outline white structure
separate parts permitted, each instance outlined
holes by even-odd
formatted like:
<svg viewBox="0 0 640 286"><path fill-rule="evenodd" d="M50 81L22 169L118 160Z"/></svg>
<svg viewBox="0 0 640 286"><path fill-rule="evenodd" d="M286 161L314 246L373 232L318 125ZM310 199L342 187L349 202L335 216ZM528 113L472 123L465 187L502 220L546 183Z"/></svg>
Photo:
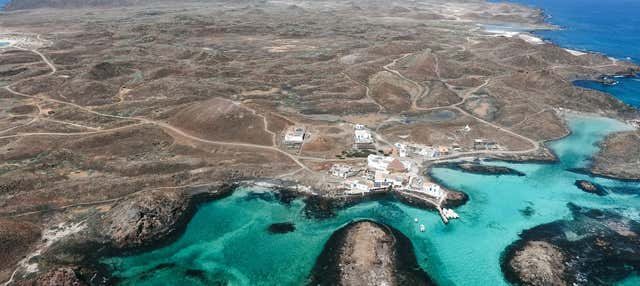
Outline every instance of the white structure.
<svg viewBox="0 0 640 286"><path fill-rule="evenodd" d="M465 126L463 130L465 130L463 131L467 133L471 131L471 129L469 125L468 124L466 125Z"/></svg>
<svg viewBox="0 0 640 286"><path fill-rule="evenodd" d="M302 144L304 140L305 134L305 128L300 126L295 126L289 130L285 135L285 139L284 140L285 144Z"/></svg>
<svg viewBox="0 0 640 286"><path fill-rule="evenodd" d="M334 164L329 171L331 175L342 178L346 178L350 177L355 176L357 172L353 170L354 169L350 166L341 164Z"/></svg>
<svg viewBox="0 0 640 286"><path fill-rule="evenodd" d="M445 195L444 191L443 191L439 185L433 183L427 182L423 185L422 189L418 189L415 191L423 193L436 198L439 198Z"/></svg>
<svg viewBox="0 0 640 286"><path fill-rule="evenodd" d="M356 128L354 132L354 140L356 144L370 144L374 143L374 140L372 135L368 130L364 129L358 129L356 124Z"/></svg>
<svg viewBox="0 0 640 286"><path fill-rule="evenodd" d="M408 156L408 152L407 147L405 144L399 143L395 143L394 145L398 151L398 155L401 157L406 157Z"/></svg>

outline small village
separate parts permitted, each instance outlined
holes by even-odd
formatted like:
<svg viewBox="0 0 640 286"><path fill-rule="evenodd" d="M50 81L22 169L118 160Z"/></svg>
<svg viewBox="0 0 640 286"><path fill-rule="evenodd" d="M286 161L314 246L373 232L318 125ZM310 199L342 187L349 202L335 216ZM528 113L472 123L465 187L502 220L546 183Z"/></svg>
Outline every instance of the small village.
<svg viewBox="0 0 640 286"><path fill-rule="evenodd" d="M373 132L362 124L354 124L353 129L353 146L346 146L366 160L366 167L361 164L334 163L328 171L329 175L341 181L340 189L346 196L354 196L382 192L395 192L405 196L415 198L434 206L439 212L444 224L451 220L460 216L451 209L441 208L447 196L447 191L440 185L431 181L421 173L421 167L425 162L452 157L465 151L458 145L454 143L449 146L429 146L408 142L398 142L391 144L379 144ZM299 148L310 136L303 126L293 126L286 133L284 137L284 143L291 148ZM478 138L473 141L473 150L498 150L503 148L497 144L489 140ZM461 132L469 132L471 127L465 126Z"/></svg>

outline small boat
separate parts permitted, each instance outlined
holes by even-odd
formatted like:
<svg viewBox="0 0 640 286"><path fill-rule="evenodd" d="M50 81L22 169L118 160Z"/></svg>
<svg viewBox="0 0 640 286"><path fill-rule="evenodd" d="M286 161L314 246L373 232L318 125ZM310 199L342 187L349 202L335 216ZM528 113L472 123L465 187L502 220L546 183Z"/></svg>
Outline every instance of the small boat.
<svg viewBox="0 0 640 286"><path fill-rule="evenodd" d="M418 218L414 218L414 222L418 223L416 222L418 222Z"/></svg>
<svg viewBox="0 0 640 286"><path fill-rule="evenodd" d="M421 232L425 232L425 225L423 224L420 225L420 230Z"/></svg>

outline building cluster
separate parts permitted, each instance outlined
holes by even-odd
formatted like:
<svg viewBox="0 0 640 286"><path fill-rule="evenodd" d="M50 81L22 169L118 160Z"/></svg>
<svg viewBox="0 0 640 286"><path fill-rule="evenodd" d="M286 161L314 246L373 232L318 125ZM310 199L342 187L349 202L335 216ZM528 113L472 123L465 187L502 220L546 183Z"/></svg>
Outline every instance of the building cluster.
<svg viewBox="0 0 640 286"><path fill-rule="evenodd" d="M426 181L412 174L418 173L413 168L418 168L410 161L394 156L369 155L367 158L367 167L362 174L362 176L357 176L360 172L347 165L337 164L331 168L330 173L335 176L345 179L345 185L348 194L360 194L369 192L393 189L398 190L417 192L436 198L440 198L446 195L443 189L437 184Z"/></svg>

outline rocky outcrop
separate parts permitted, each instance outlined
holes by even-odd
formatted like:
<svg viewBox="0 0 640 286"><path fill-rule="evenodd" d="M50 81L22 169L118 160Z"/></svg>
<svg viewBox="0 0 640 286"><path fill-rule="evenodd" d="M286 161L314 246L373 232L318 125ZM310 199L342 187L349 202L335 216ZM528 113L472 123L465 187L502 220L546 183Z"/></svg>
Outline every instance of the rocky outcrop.
<svg viewBox="0 0 640 286"><path fill-rule="evenodd" d="M183 192L171 190L141 192L131 199L121 202L104 215L98 227L98 231L117 249L123 249L148 246L154 242L161 240L174 233L180 222L185 216L189 207L189 196Z"/></svg>
<svg viewBox="0 0 640 286"><path fill-rule="evenodd" d="M522 249L515 252L514 256L509 263L509 267L516 271L521 280L522 284L539 286L550 285L566 285L563 278L565 269L564 264L565 259L564 255L559 248L547 242L541 241L529 241Z"/></svg>
<svg viewBox="0 0 640 286"><path fill-rule="evenodd" d="M351 223L335 232L327 242L322 253L318 259L310 277L309 285L435 285L425 272L421 270L417 263L411 242L398 231L388 226L370 221L361 221Z"/></svg>
<svg viewBox="0 0 640 286"><path fill-rule="evenodd" d="M583 208L569 204L573 214L574 220L562 220L538 226L524 231L520 235L521 239L515 242L506 249L502 259L502 269L508 281L518 285L613 285L640 270L640 223L612 212Z"/></svg>

